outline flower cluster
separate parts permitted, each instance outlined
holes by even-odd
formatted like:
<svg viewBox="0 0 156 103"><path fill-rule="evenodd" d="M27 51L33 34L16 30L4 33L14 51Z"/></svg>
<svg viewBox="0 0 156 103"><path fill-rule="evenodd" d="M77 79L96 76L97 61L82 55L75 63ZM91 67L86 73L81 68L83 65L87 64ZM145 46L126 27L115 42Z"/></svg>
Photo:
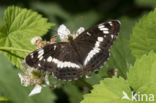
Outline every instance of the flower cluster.
<svg viewBox="0 0 156 103"><path fill-rule="evenodd" d="M48 74L40 71L27 65L24 61L22 64L23 68L23 72L22 73L18 73L19 77L21 81L21 84L26 87L28 86L35 85L34 89L33 89L29 95L30 96L32 96L33 95L41 92L42 86L45 86L50 84L48 78Z"/></svg>

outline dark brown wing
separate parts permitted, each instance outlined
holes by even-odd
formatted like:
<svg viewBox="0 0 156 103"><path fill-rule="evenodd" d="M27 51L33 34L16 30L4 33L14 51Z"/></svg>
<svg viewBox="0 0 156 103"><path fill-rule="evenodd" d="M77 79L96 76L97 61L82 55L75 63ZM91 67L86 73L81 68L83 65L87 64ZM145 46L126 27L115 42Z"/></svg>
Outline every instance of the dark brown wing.
<svg viewBox="0 0 156 103"><path fill-rule="evenodd" d="M88 71L97 71L102 65L103 67L104 62L108 59L109 55L109 50L111 46L115 40L118 34L120 29L120 25L119 21L115 21L115 20L113 21L105 22L95 26L85 31L77 37L74 41L75 44L80 55L81 61L82 63L83 61L84 68Z"/></svg>
<svg viewBox="0 0 156 103"><path fill-rule="evenodd" d="M74 80L82 76L83 72L83 68L80 62L80 58L79 57L75 51L69 43L65 42L60 42L58 43L54 43L46 46L42 48L36 50L28 55L25 60L28 65L32 67L36 68L40 70L44 70L46 71L53 72L54 76L55 76L59 79L64 80Z"/></svg>

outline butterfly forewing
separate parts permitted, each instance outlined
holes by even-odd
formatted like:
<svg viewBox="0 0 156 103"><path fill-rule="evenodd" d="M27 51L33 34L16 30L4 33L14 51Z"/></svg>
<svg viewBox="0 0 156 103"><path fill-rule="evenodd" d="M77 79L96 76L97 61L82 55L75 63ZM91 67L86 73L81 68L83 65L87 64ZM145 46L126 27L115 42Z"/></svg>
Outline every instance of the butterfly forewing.
<svg viewBox="0 0 156 103"><path fill-rule="evenodd" d="M81 59L83 63L84 67L85 70L90 71L96 71L102 66L109 56L109 50L111 46L115 40L117 36L120 29L120 25L119 21L108 21L110 22L105 22L97 25L85 31L81 34L75 39L75 44L77 45L79 52L81 55Z"/></svg>

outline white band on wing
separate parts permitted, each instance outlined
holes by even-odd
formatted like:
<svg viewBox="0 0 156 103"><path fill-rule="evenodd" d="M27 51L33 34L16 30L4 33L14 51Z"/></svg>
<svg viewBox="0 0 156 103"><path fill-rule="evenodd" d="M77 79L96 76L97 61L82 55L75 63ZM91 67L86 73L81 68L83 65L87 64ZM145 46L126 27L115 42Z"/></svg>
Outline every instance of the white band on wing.
<svg viewBox="0 0 156 103"><path fill-rule="evenodd" d="M100 43L103 42L103 37L98 37L94 47L88 54L84 62L84 66L85 65L93 58L93 56L100 52L101 49L98 47L100 47Z"/></svg>
<svg viewBox="0 0 156 103"><path fill-rule="evenodd" d="M52 62L56 64L57 64L58 69L59 68L63 68L67 67L71 68L70 67L74 68L78 68L79 70L80 66L74 63L67 61L65 61L63 62L55 58L52 58L50 55L47 59L47 62Z"/></svg>

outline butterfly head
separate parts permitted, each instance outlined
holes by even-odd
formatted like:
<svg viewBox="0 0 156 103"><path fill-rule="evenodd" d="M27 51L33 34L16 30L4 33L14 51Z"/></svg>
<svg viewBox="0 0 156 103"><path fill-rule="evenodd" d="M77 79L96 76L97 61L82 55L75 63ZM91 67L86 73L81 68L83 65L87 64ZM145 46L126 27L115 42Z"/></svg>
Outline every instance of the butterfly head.
<svg viewBox="0 0 156 103"><path fill-rule="evenodd" d="M73 41L73 36L69 35L68 36L68 41L71 42Z"/></svg>

